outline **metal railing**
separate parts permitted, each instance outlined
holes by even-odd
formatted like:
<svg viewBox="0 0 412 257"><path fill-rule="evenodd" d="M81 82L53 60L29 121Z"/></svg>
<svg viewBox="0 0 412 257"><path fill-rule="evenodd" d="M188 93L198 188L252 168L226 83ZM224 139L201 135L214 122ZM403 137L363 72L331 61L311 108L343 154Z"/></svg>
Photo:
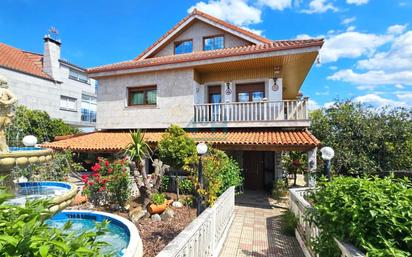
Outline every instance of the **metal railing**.
<svg viewBox="0 0 412 257"><path fill-rule="evenodd" d="M158 257L216 257L218 256L226 238L228 230L233 219L234 215L235 193L235 188L231 187L224 192L217 200L213 206L208 208L198 217L194 220L175 238L156 256Z"/></svg>
<svg viewBox="0 0 412 257"><path fill-rule="evenodd" d="M317 256L308 245L314 239L319 235L319 230L315 224L312 224L305 219L305 214L307 210L311 208L311 204L305 199L305 195L308 194L311 188L296 188L289 190L289 195L290 209L295 215L298 219L298 226L296 230L296 235L299 242L306 256L317 257ZM365 257L365 255L351 244L345 243L335 239L339 248L341 251L341 257Z"/></svg>
<svg viewBox="0 0 412 257"><path fill-rule="evenodd" d="M307 98L302 100L267 101L251 102L234 102L205 104L198 104L194 105L194 120L196 123L209 122L248 122L271 121L300 120L308 120L309 118L307 106L308 104Z"/></svg>

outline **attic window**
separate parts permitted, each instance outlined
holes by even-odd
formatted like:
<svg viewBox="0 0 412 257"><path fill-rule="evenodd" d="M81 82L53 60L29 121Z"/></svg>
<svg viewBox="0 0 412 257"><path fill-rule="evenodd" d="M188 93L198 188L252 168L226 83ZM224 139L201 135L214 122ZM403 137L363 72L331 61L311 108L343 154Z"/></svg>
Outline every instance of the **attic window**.
<svg viewBox="0 0 412 257"><path fill-rule="evenodd" d="M203 50L206 51L219 49L223 49L224 47L224 36L215 36L213 37L207 37L203 39Z"/></svg>
<svg viewBox="0 0 412 257"><path fill-rule="evenodd" d="M193 44L192 40L186 40L184 41L176 42L175 45L175 54L179 54L190 53L193 51Z"/></svg>

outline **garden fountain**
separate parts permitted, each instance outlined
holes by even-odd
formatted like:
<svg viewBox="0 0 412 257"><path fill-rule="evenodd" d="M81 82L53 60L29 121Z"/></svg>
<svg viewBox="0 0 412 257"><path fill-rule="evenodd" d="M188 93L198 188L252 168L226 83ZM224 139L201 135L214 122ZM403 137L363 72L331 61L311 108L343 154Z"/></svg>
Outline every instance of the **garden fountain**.
<svg viewBox="0 0 412 257"><path fill-rule="evenodd" d="M16 197L9 201L10 204L24 204L27 199L50 198L53 204L50 210L56 211L64 208L69 205L74 197L77 193L77 187L69 183L59 182L20 182L15 185L14 176L11 171L16 168L24 168L29 165L43 163L52 160L52 150L43 148L36 147L37 142L37 138L31 135L26 136L22 139L24 147L9 147L7 144L5 128L12 124L14 116L14 108L18 98L8 89L7 80L4 76L0 75L0 177L5 177L3 181L4 186L16 193Z"/></svg>

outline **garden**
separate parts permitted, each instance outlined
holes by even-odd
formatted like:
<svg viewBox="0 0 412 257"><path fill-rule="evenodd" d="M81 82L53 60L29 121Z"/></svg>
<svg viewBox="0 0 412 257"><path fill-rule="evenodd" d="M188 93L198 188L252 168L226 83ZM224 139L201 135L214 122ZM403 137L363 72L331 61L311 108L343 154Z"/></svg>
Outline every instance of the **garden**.
<svg viewBox="0 0 412 257"><path fill-rule="evenodd" d="M131 223L143 242L143 256L155 256L189 224L201 212L208 207L213 205L217 198L230 187L240 185L242 181L239 165L222 151L207 145L207 153L201 156L196 149L197 145L180 127L172 125L164 134L158 145L149 145L144 140L144 131L130 131L131 143L123 153L98 157L89 172L80 164L81 158L78 154L67 151L54 152L51 160L47 162L29 164L24 167L16 166L11 172L14 182L29 192L21 197L23 201L15 204L16 197L6 188L1 188L0 205L1 234L0 239L0 256L126 256L128 250L127 241L133 242L124 227ZM8 129L9 142L18 141L19 137L28 133L40 135L41 142L56 135L48 130L57 129L51 125L41 130L34 130L31 125L38 122L45 124L60 124L55 121L42 122L49 119L46 115L21 108L17 119L22 129L14 127ZM57 203L54 201L64 194L54 188L59 183L64 187L78 188L73 183L73 177L81 175L81 181L77 181L77 185L82 185L80 193L68 200L71 206L61 205L67 202ZM198 175L199 161L202 161L203 181L199 183ZM69 134L76 131L64 126L58 134ZM110 214L114 214L122 218L113 218ZM37 197L49 194L49 198ZM57 181L52 183L42 181Z"/></svg>

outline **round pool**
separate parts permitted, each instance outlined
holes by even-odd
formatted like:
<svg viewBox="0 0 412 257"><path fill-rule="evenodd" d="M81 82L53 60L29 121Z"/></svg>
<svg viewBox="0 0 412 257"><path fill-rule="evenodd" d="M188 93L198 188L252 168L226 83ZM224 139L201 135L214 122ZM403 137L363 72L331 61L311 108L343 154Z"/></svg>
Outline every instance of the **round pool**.
<svg viewBox="0 0 412 257"><path fill-rule="evenodd" d="M46 148L34 147L9 147L9 151L13 152L20 151L35 151L46 150Z"/></svg>
<svg viewBox="0 0 412 257"><path fill-rule="evenodd" d="M50 199L55 206L57 206L54 211L56 211L69 205L72 199L77 193L77 188L74 184L63 182L54 182L44 181L42 182L25 182L17 183L15 197L11 199L6 202L7 204L16 205L24 205L27 200L46 199Z"/></svg>
<svg viewBox="0 0 412 257"><path fill-rule="evenodd" d="M93 211L82 210L78 211L63 211L58 213L46 222L51 226L57 228L62 228L66 222L71 221L73 225L68 232L80 233L96 229L95 228L95 222L101 222L108 219L109 223L108 228L109 232L101 236L97 236L97 240L109 243L111 245L104 246L102 250L105 253L115 252L116 256L131 257L142 257L142 243L136 227L133 223L128 220L117 215L103 212Z"/></svg>

